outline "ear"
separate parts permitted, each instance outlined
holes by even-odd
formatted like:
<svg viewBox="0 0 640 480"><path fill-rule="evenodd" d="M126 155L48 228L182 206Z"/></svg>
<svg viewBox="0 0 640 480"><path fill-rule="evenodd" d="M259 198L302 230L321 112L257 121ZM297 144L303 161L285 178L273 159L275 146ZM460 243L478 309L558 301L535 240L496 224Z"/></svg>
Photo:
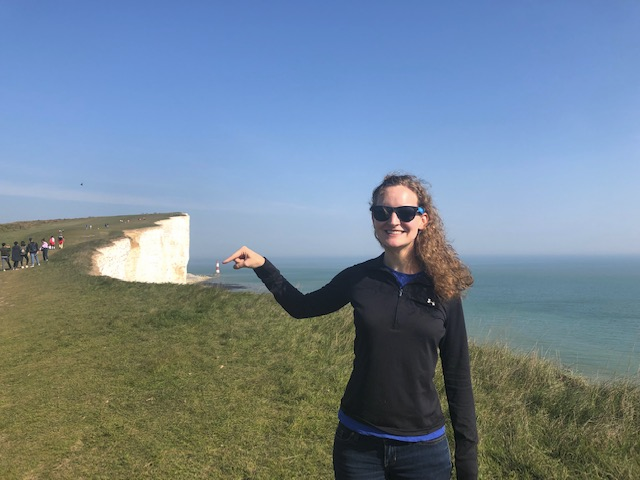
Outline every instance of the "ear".
<svg viewBox="0 0 640 480"><path fill-rule="evenodd" d="M427 213L425 211L420 217L421 225L420 230L425 229L429 222L429 217Z"/></svg>

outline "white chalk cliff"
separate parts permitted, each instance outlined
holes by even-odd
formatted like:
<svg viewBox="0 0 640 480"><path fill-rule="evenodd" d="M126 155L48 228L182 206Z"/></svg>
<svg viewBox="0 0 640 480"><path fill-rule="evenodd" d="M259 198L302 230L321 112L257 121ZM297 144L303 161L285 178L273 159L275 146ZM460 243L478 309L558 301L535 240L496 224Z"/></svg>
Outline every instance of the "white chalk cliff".
<svg viewBox="0 0 640 480"><path fill-rule="evenodd" d="M94 273L126 281L153 283L187 283L187 265L189 260L190 218L186 213L163 220L158 221L154 227L128 230L124 230L125 237L114 241L110 246L99 248L93 258Z"/></svg>

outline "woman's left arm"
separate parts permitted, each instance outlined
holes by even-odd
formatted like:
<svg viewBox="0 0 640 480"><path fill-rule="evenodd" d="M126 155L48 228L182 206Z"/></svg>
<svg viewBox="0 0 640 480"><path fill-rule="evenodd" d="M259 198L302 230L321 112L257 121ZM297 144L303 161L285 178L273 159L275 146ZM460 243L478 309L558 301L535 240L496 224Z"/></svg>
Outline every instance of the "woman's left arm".
<svg viewBox="0 0 640 480"><path fill-rule="evenodd" d="M476 479L478 475L477 448L478 440L474 400L472 388L468 343L462 303L460 298L454 298L446 303L446 333L440 345L440 353L442 362L447 399L455 438L455 460L457 479Z"/></svg>

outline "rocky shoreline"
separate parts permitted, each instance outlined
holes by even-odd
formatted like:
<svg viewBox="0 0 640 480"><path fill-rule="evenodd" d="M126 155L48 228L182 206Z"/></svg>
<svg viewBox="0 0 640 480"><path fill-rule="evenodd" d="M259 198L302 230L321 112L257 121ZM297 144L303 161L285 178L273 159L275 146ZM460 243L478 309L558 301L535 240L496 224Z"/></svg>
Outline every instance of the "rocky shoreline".
<svg viewBox="0 0 640 480"><path fill-rule="evenodd" d="M249 290L247 287L239 284L227 283L222 283L213 279L213 277L204 275L196 275L187 273L186 282L188 284L196 284L196 283L215 288L219 288L227 290Z"/></svg>

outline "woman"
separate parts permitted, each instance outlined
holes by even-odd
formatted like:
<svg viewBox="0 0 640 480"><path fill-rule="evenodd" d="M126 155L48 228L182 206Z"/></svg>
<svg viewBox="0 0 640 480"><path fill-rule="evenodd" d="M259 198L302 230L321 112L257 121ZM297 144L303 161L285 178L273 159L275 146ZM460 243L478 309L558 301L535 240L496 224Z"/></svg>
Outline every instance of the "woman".
<svg viewBox="0 0 640 480"><path fill-rule="evenodd" d="M353 307L356 332L353 370L341 402L338 426L334 441L333 460L336 479L449 479L452 468L449 448L444 430L445 420L433 380L438 354L441 359L447 397L455 441L455 465L458 479L477 479L477 438L475 410L471 384L467 338L460 295L473 283L472 275L446 240L442 222L429 194L420 180L413 175L389 175L373 191L370 208L375 236L384 250L381 256L346 269L321 289L305 295L293 287L267 259L246 247L241 248L222 263L234 262L234 268L252 268L284 309L298 319L331 313L350 302Z"/></svg>
<svg viewBox="0 0 640 480"><path fill-rule="evenodd" d="M43 261L48 262L48 255L49 245L48 241L44 238L42 238L41 242L41 249L43 256Z"/></svg>

